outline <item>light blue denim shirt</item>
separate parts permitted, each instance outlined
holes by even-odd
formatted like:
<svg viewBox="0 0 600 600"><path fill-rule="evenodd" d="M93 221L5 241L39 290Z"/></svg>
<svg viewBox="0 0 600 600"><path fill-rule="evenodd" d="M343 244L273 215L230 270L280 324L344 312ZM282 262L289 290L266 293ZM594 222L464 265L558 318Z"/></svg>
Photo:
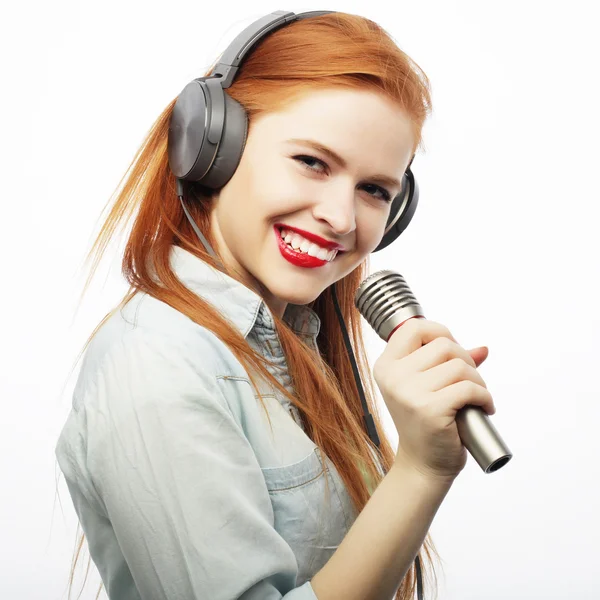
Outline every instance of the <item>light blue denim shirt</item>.
<svg viewBox="0 0 600 600"><path fill-rule="evenodd" d="M258 382L271 419L272 428L241 364L219 338L170 306L140 292L102 326L85 352L73 396L72 407L57 443L56 455L95 563L111 600L276 600L317 600L309 580L333 555L357 516L343 481L328 457L325 470L315 444L304 432L296 408L262 378ZM259 295L180 248L172 246L172 265L184 285L216 306L258 351L285 369L271 371L290 392L291 381L270 310ZM283 319L315 349L320 323L317 314L306 306L289 304ZM330 495L326 497L325 476L329 481Z"/></svg>

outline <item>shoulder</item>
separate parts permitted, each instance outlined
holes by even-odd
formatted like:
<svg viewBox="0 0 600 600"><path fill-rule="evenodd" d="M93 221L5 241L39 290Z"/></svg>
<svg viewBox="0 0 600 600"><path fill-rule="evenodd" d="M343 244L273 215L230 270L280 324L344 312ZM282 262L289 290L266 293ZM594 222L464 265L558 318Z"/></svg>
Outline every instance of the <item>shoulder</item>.
<svg viewBox="0 0 600 600"><path fill-rule="evenodd" d="M146 294L138 294L124 307L113 314L98 330L86 350L81 366L77 387L81 389L94 384L100 371L131 372L141 369L148 373L148 379L175 373L213 379L223 375L237 377L246 375L243 367L227 346L210 330L196 323L170 306Z"/></svg>

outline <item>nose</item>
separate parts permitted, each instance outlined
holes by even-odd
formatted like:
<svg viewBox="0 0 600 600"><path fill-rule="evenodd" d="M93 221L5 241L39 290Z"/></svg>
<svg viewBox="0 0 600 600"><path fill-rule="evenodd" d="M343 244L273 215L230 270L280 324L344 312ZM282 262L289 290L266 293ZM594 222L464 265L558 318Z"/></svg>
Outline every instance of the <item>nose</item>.
<svg viewBox="0 0 600 600"><path fill-rule="evenodd" d="M355 189L348 190L348 188L335 190L333 186L326 186L329 188L323 192L321 199L313 205L313 217L317 220L325 222L329 230L340 238L340 242L344 236L346 236L356 229L355 200Z"/></svg>

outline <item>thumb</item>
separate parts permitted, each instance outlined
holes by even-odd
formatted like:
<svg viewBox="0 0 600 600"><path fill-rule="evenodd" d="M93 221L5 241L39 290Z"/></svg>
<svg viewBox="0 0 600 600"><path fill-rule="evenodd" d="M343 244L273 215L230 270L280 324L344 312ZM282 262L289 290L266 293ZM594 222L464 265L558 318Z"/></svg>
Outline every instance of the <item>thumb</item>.
<svg viewBox="0 0 600 600"><path fill-rule="evenodd" d="M483 346L468 350L475 363L475 366L478 367L487 359L489 352L488 346Z"/></svg>

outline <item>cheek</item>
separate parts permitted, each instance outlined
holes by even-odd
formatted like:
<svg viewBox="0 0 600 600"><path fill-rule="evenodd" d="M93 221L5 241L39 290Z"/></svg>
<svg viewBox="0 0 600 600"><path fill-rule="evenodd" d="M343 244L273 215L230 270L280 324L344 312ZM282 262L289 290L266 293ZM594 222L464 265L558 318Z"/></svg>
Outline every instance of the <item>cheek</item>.
<svg viewBox="0 0 600 600"><path fill-rule="evenodd" d="M250 218L262 217L267 219L291 212L297 209L298 202L302 195L298 189L298 181L292 177L288 168L279 161L268 161L259 162L253 166L244 181L244 188L238 192L250 202L254 210L248 211Z"/></svg>
<svg viewBox="0 0 600 600"><path fill-rule="evenodd" d="M309 202L310 196L298 186L298 183L290 178L281 175L274 179L272 178L259 190L255 190L254 195L257 207L265 218L270 219L275 219L301 211L306 209Z"/></svg>
<svg viewBox="0 0 600 600"><path fill-rule="evenodd" d="M361 252L369 251L377 246L383 237L389 213L389 209L384 212L368 211L358 217L357 216L356 243Z"/></svg>

